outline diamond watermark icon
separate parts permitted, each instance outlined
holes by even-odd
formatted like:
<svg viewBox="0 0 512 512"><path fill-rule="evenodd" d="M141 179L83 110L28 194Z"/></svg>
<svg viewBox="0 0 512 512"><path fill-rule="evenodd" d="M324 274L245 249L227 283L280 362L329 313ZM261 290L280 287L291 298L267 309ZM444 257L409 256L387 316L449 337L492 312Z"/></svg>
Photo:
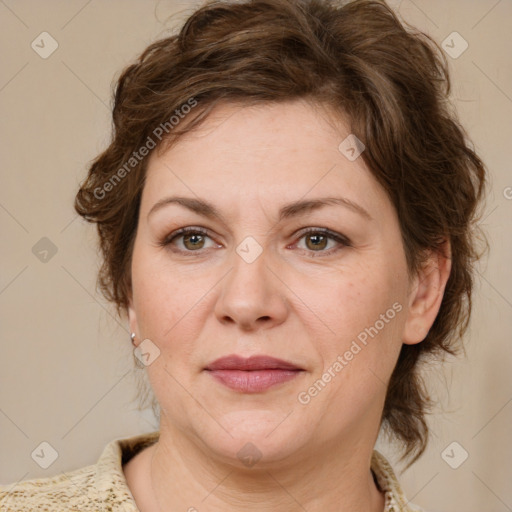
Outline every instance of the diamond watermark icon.
<svg viewBox="0 0 512 512"><path fill-rule="evenodd" d="M148 366L154 362L160 355L160 350L156 344L149 339L144 339L134 350L134 355L144 366Z"/></svg>
<svg viewBox="0 0 512 512"><path fill-rule="evenodd" d="M35 448L31 454L32 459L38 464L41 468L46 469L53 464L58 457L58 453L52 445L45 441L43 441Z"/></svg>
<svg viewBox="0 0 512 512"><path fill-rule="evenodd" d="M261 246L252 236L247 237L237 246L236 251L247 263L251 263L255 261L260 255L263 251L263 248Z"/></svg>
<svg viewBox="0 0 512 512"><path fill-rule="evenodd" d="M44 31L40 34L32 41L31 46L32 48L41 58L46 59L52 55L56 51L58 47L58 43L49 33Z"/></svg>
<svg viewBox="0 0 512 512"><path fill-rule="evenodd" d="M341 153L350 161L355 161L362 153L365 149L364 143L353 134L349 134L339 145L338 148Z"/></svg>
<svg viewBox="0 0 512 512"><path fill-rule="evenodd" d="M465 462L469 455L467 451L458 443L458 442L454 441L445 448L441 454L442 459L453 469L457 469L459 467Z"/></svg>
<svg viewBox="0 0 512 512"><path fill-rule="evenodd" d="M258 448L252 443L248 441L237 453L237 457L242 461L245 466L249 467L253 467L261 458L262 454Z"/></svg>
<svg viewBox="0 0 512 512"><path fill-rule="evenodd" d="M32 248L32 253L43 263L47 263L57 253L58 249L56 245L47 237L42 237Z"/></svg>
<svg viewBox="0 0 512 512"><path fill-rule="evenodd" d="M462 37L460 33L454 31L446 37L443 41L441 45L444 50L451 58L456 59L462 55L466 51L469 46L468 42Z"/></svg>

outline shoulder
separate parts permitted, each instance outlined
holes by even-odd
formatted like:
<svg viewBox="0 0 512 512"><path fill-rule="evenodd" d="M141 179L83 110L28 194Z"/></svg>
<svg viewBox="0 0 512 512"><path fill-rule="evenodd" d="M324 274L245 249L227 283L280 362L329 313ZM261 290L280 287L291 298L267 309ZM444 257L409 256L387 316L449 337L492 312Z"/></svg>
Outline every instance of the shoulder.
<svg viewBox="0 0 512 512"><path fill-rule="evenodd" d="M40 510L50 510L55 511L73 509L88 511L97 508L98 502L95 490L95 465L82 468L51 477L32 479L7 485L0 485L0 509L4 512L24 512Z"/></svg>
<svg viewBox="0 0 512 512"><path fill-rule="evenodd" d="M87 512L96 512L100 510L108 510L112 512L138 512L136 504L126 482L123 470L123 464L129 460L146 446L150 445L158 439L158 431L148 434L144 434L133 437L113 440L105 447L97 463L50 477L31 479L0 486L0 511L5 512L30 512L44 510L50 510L54 512L76 510Z"/></svg>

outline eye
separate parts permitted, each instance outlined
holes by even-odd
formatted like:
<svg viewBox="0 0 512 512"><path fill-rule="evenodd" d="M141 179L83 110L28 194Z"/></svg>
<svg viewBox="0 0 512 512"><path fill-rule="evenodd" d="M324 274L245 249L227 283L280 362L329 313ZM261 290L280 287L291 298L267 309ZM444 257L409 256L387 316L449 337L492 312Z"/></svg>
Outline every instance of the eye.
<svg viewBox="0 0 512 512"><path fill-rule="evenodd" d="M328 244L329 240L333 240L343 247L350 247L351 243L349 239L342 235L323 228L316 228L301 232L300 240L305 239L306 251L314 253L319 253L322 255L330 254L338 251L341 247L335 247L328 250L324 250ZM310 257L317 257L317 254L309 254Z"/></svg>
<svg viewBox="0 0 512 512"><path fill-rule="evenodd" d="M204 248L206 238L210 238L207 231L203 228L189 227L182 228L173 233L159 244L159 245L163 246L176 245L174 240L181 239L183 248L178 248L176 252L197 252Z"/></svg>
<svg viewBox="0 0 512 512"><path fill-rule="evenodd" d="M317 255L311 253L321 253L318 255L328 255L339 250L341 247L335 247L328 250L323 250L327 247L329 240L334 241L342 247L351 247L351 242L347 237L324 228L307 229L306 231L301 231L299 240L306 239L306 247L305 251L309 252L308 256L313 257L317 257ZM164 247L173 245L179 248L173 249L175 252L188 253L199 252L205 248L205 240L210 237L207 230L203 228L193 227L185 227L174 232L158 244ZM181 247L176 242L181 241ZM213 247L220 247L217 243Z"/></svg>

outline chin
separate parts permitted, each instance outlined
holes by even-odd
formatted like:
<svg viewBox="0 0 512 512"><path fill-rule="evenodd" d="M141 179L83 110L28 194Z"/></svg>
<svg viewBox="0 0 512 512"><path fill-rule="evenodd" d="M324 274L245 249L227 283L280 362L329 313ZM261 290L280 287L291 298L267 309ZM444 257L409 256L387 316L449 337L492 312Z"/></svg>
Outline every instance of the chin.
<svg viewBox="0 0 512 512"><path fill-rule="evenodd" d="M275 410L240 410L225 414L218 419L226 431L219 426L198 434L204 444L221 459L227 463L238 467L259 468L267 468L277 462L281 462L298 452L303 446L308 444L308 432L304 427L304 423L299 424L293 414L286 418L290 411L277 414Z"/></svg>

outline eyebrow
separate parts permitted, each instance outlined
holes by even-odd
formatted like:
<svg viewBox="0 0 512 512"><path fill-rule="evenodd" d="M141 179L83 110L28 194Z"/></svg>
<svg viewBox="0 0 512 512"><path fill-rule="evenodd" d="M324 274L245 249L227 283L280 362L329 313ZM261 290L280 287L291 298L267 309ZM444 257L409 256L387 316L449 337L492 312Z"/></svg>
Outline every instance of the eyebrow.
<svg viewBox="0 0 512 512"><path fill-rule="evenodd" d="M362 216L368 220L373 220L368 211L358 204L346 198L340 197L325 197L308 200L299 200L283 206L279 211L279 222L283 220L298 216L321 208L327 206L343 206ZM216 219L226 224L224 217L216 207L207 201L188 197L176 196L170 196L162 199L155 203L148 214L148 218L157 211L171 204L178 204L202 216L212 219Z"/></svg>

